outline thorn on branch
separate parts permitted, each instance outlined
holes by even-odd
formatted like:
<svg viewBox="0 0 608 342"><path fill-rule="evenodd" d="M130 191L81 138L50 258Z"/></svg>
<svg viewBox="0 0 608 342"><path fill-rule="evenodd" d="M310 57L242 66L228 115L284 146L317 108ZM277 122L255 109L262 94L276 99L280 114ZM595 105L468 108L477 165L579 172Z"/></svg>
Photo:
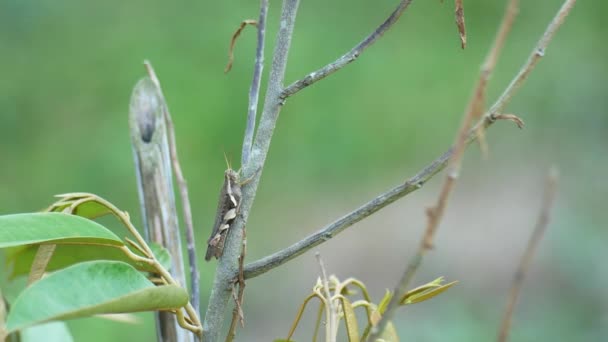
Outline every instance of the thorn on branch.
<svg viewBox="0 0 608 342"><path fill-rule="evenodd" d="M240 35L244 29L247 25L257 26L257 21L252 19L246 19L248 20L243 20L240 25L234 33L231 39L229 51L229 59L224 71L224 73L228 73L231 69L233 64L234 58L234 48L237 40Z"/></svg>
<svg viewBox="0 0 608 342"><path fill-rule="evenodd" d="M523 129L525 125L522 119L517 116L513 114L500 114L494 116L494 120L505 120L513 122L519 127L517 128Z"/></svg>

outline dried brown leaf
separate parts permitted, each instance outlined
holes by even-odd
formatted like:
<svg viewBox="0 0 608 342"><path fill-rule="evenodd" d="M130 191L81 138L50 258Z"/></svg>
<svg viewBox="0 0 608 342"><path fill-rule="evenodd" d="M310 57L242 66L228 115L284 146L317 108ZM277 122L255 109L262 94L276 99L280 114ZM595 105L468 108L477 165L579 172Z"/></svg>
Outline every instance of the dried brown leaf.
<svg viewBox="0 0 608 342"><path fill-rule="evenodd" d="M231 70L234 60L234 48L237 40L241 33L247 25L257 26L257 21L252 19L246 19L248 20L243 20L240 25L234 33L231 39L229 51L229 59L224 71L226 73L227 73Z"/></svg>

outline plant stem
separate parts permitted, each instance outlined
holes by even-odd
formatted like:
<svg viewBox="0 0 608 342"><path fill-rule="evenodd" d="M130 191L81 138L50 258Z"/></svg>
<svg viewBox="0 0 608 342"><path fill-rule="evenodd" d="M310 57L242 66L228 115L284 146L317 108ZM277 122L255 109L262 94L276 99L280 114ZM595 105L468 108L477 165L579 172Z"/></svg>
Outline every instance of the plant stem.
<svg viewBox="0 0 608 342"><path fill-rule="evenodd" d="M243 239L243 230L248 218L262 173L273 133L283 102L281 97L282 87L290 44L292 37L299 0L284 0L280 20L280 27L278 32L263 110L248 163L243 166L243 178L252 180L243 186L240 213L235 220L226 239L223 254L219 260L205 318L204 327L205 332L204 341L217 341L221 330L234 279L233 275L238 275L238 259L241 252L241 243Z"/></svg>

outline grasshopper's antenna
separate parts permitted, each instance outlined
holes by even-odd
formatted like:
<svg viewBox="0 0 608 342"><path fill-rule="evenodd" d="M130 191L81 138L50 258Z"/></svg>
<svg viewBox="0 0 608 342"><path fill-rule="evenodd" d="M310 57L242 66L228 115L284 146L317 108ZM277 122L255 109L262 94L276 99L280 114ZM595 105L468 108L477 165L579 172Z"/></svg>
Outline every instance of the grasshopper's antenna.
<svg viewBox="0 0 608 342"><path fill-rule="evenodd" d="M231 165L229 161L225 151L224 152L224 156L226 164L228 169L231 169Z"/></svg>

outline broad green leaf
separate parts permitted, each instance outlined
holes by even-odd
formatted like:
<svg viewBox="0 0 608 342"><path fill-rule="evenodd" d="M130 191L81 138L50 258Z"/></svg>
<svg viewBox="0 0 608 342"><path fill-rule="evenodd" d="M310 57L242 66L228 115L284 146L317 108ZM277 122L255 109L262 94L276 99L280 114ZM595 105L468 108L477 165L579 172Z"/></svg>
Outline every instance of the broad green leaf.
<svg viewBox="0 0 608 342"><path fill-rule="evenodd" d="M95 245L79 245L66 244L62 245L58 245L46 269L48 271L54 271L80 262L96 260L107 260L122 261L132 265L141 271L153 272L153 270L148 264L135 262L130 259L121 251L113 246ZM37 250L38 245L31 245L19 249L19 251L12 253L10 257L7 257L7 261L10 271L9 277L14 278L29 273L35 255ZM171 257L167 249L155 243L148 244L161 265L167 269L171 269ZM139 252L134 251L137 255Z"/></svg>
<svg viewBox="0 0 608 342"><path fill-rule="evenodd" d="M48 342L72 342L73 338L67 326L64 322L51 322L31 327L22 330L20 334L20 342L37 342L41 341Z"/></svg>
<svg viewBox="0 0 608 342"><path fill-rule="evenodd" d="M37 250L33 260L28 278L28 285L42 278L47 271L48 264L52 257L57 246L56 244L42 244L37 246Z"/></svg>
<svg viewBox="0 0 608 342"><path fill-rule="evenodd" d="M122 262L110 261L92 261L74 265L51 274L23 290L14 302L7 318L7 328L10 332L19 330L33 325L55 320L59 320L90 316L95 314L116 313L174 309L185 306L188 301L188 294L184 289L173 285L155 286L140 273L130 265Z"/></svg>
<svg viewBox="0 0 608 342"><path fill-rule="evenodd" d="M122 240L109 230L95 222L78 216L59 213L30 213L26 214L17 214L0 216L0 248L41 243L55 243L57 244L66 243L96 244L121 246L123 244Z"/></svg>
<svg viewBox="0 0 608 342"><path fill-rule="evenodd" d="M346 297L341 296L340 298L342 305L344 316L346 328L347 335L350 342L360 342L360 337L358 329L357 318L351 303Z"/></svg>

